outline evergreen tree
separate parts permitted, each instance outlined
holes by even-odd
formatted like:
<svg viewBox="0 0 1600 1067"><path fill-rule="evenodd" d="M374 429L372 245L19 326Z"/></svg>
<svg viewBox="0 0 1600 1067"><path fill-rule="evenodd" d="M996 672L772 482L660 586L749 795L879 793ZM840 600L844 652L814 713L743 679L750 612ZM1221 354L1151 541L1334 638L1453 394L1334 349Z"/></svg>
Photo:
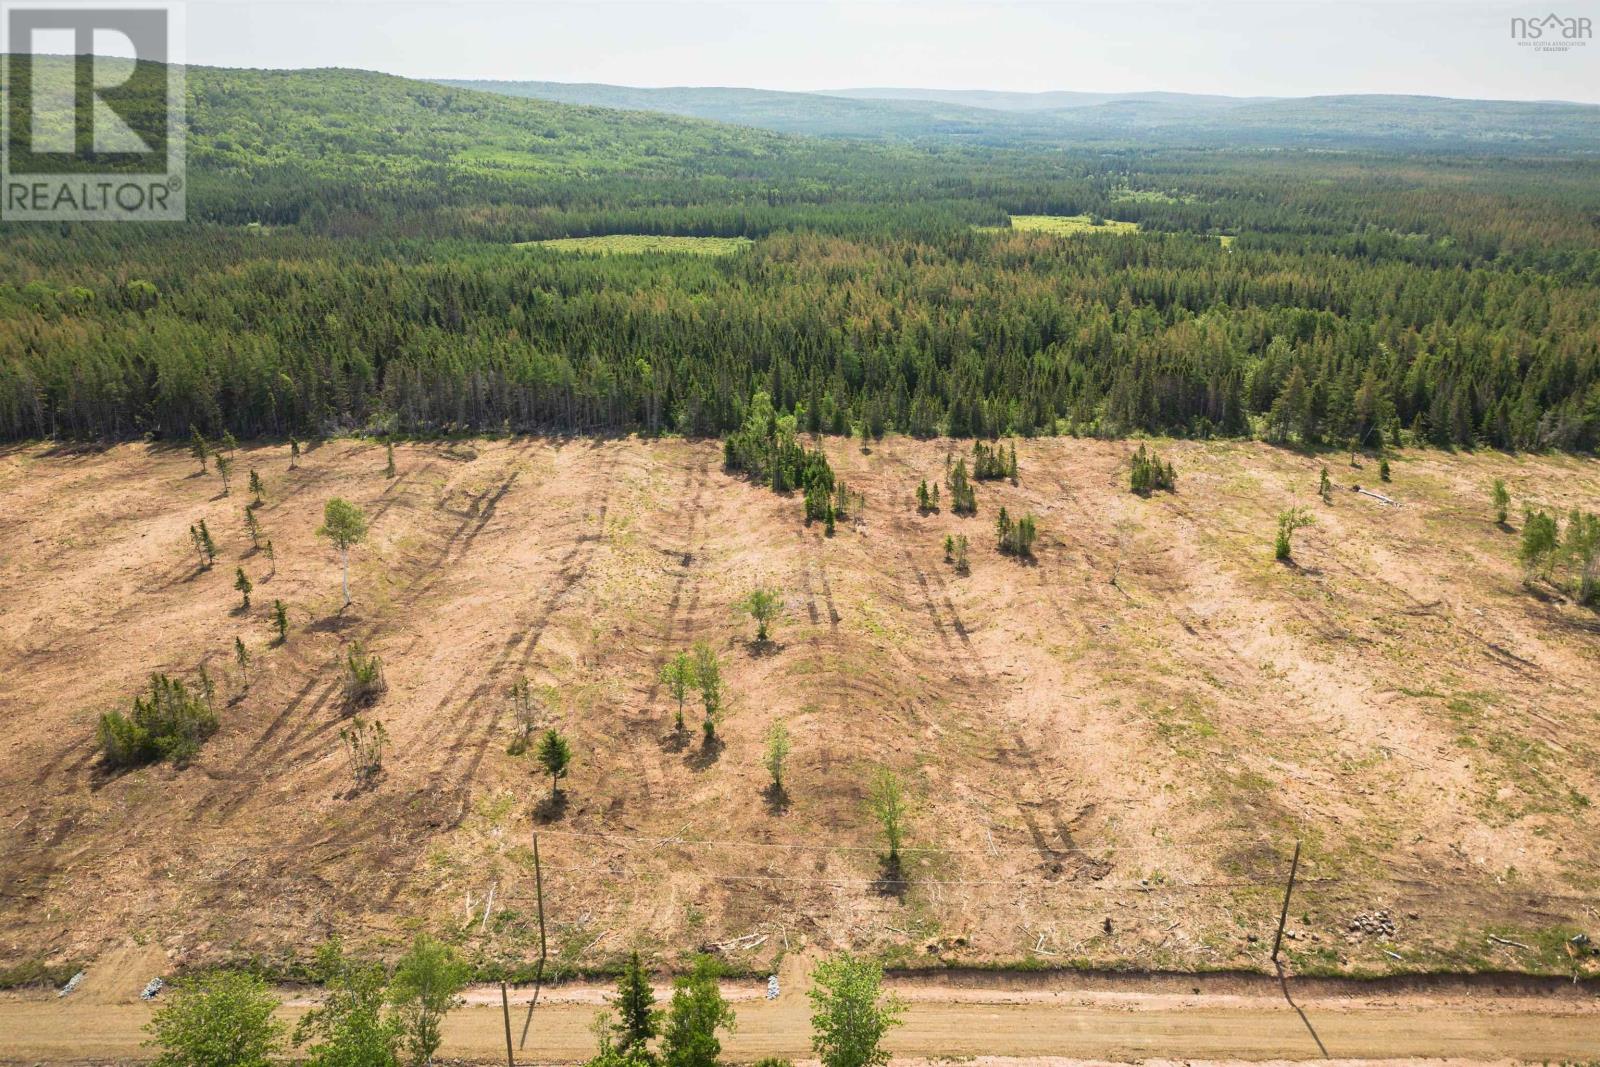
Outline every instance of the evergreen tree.
<svg viewBox="0 0 1600 1067"><path fill-rule="evenodd" d="M200 473L205 474L208 468L207 463L210 452L210 448L206 440L199 430L191 424L191 440L189 448L190 453L198 462L200 466Z"/></svg>
<svg viewBox="0 0 1600 1067"><path fill-rule="evenodd" d="M234 584L234 588L241 593L242 597L241 611L248 611L250 607L250 594L254 586L241 567L236 569L236 578Z"/></svg>
<svg viewBox="0 0 1600 1067"><path fill-rule="evenodd" d="M614 1032L617 1051L624 1056L642 1056L654 1061L648 1049L648 1042L657 1037L661 1013L655 1008L654 992L638 952L634 951L630 955L618 982L617 991L610 1003L616 1014Z"/></svg>
<svg viewBox="0 0 1600 1067"><path fill-rule="evenodd" d="M253 548L260 548L261 527L253 507L244 508L245 523L249 539Z"/></svg>
<svg viewBox="0 0 1600 1067"><path fill-rule="evenodd" d="M280 645L287 641L288 629L288 621L286 608L281 600L274 599L272 615L273 625L277 636L276 643Z"/></svg>
<svg viewBox="0 0 1600 1067"><path fill-rule="evenodd" d="M297 439L291 436L289 440L290 450L290 460L289 469L293 470L297 468L301 454L301 445Z"/></svg>
<svg viewBox="0 0 1600 1067"><path fill-rule="evenodd" d="M253 497L253 506L259 507L263 502L264 484L256 469L251 468L249 472L249 489Z"/></svg>
<svg viewBox="0 0 1600 1067"><path fill-rule="evenodd" d="M556 729L552 728L546 731L540 741L537 751L537 757L540 765L551 778L552 784L551 799L553 803L559 796L559 781L568 774L572 759L572 755L569 743Z"/></svg>
<svg viewBox="0 0 1600 1067"><path fill-rule="evenodd" d="M1502 526L1506 525L1510 500L1510 496L1504 480L1496 478L1492 484L1491 499L1495 509L1496 523Z"/></svg>

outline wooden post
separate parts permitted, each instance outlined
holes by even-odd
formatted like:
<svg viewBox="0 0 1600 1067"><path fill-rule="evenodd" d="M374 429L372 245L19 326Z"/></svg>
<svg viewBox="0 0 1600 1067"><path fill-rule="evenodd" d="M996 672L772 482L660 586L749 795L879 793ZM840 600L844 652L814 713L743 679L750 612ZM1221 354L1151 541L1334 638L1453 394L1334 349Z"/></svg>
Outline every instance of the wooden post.
<svg viewBox="0 0 1600 1067"><path fill-rule="evenodd" d="M507 1055L507 1067L515 1067L509 1009L509 1002L507 984L502 979L500 986L502 1000L504 1031Z"/></svg>
<svg viewBox="0 0 1600 1067"><path fill-rule="evenodd" d="M541 867L537 831L532 833L532 841L536 880L536 893L541 949L536 971L533 995L525 1019L524 1025L518 1047L525 1047L528 1031L541 988L543 972L547 957L547 949Z"/></svg>
<svg viewBox="0 0 1600 1067"><path fill-rule="evenodd" d="M1293 888L1295 881L1301 847L1301 843L1297 839L1293 857L1272 955L1272 961L1277 961L1286 923Z"/></svg>

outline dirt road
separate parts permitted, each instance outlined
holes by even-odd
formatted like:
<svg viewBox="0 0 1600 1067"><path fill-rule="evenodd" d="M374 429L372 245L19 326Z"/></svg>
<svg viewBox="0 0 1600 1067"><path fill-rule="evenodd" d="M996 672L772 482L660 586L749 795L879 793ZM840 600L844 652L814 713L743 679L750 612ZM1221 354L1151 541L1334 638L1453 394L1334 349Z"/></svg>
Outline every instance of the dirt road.
<svg viewBox="0 0 1600 1067"><path fill-rule="evenodd" d="M898 1058L991 1057L1120 1062L1160 1060L1238 1062L1318 1060L1447 1060L1460 1063L1586 1062L1600 1055L1600 998L1580 992L1519 996L1373 994L1300 999L1301 1014L1280 996L1063 989L976 989L917 983L899 988L909 1007L905 1023L888 1042ZM83 998L64 1002L49 994L0 998L0 1063L95 1063L143 1058L141 1028L151 1012L132 995L110 997L90 987ZM729 988L738 1013L738 1031L724 1045L728 1059L746 1062L767 1056L809 1057L806 999L797 984L772 1003L762 1000L757 982ZM574 1062L591 1055L595 1044L588 1028L607 991L598 987L565 987L542 999L518 1063ZM504 1062L505 1040L497 988L475 989L446 1025L445 1055L468 1061ZM513 994L513 1030L519 1035L528 992ZM287 1022L305 1010L305 1002L289 1000L282 1011Z"/></svg>

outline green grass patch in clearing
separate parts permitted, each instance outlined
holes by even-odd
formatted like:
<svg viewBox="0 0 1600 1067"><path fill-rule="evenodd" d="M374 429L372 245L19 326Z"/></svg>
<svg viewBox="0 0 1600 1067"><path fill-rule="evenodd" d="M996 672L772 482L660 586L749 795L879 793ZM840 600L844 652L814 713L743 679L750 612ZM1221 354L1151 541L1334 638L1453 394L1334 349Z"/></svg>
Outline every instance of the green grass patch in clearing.
<svg viewBox="0 0 1600 1067"><path fill-rule="evenodd" d="M1101 218L1096 224L1096 219L1089 215L1063 216L1041 215L1012 215L1011 220L1011 230L1065 235L1081 233L1135 233L1140 228L1137 223Z"/></svg>
<svg viewBox="0 0 1600 1067"><path fill-rule="evenodd" d="M614 254L681 253L716 256L733 254L751 246L754 242L744 237L701 237L654 235L607 235L594 237L566 238L520 243L516 247L538 247L570 252L580 252L605 255Z"/></svg>

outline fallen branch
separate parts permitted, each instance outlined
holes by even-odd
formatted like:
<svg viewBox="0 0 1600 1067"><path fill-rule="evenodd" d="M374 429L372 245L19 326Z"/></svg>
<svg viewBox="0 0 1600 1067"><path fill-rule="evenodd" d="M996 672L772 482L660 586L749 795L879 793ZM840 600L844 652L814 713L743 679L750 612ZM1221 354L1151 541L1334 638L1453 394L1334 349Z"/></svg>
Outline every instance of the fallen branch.
<svg viewBox="0 0 1600 1067"><path fill-rule="evenodd" d="M1532 947L1523 943L1498 937L1493 935L1489 935L1488 940L1495 943L1519 948L1524 950L1533 951Z"/></svg>

